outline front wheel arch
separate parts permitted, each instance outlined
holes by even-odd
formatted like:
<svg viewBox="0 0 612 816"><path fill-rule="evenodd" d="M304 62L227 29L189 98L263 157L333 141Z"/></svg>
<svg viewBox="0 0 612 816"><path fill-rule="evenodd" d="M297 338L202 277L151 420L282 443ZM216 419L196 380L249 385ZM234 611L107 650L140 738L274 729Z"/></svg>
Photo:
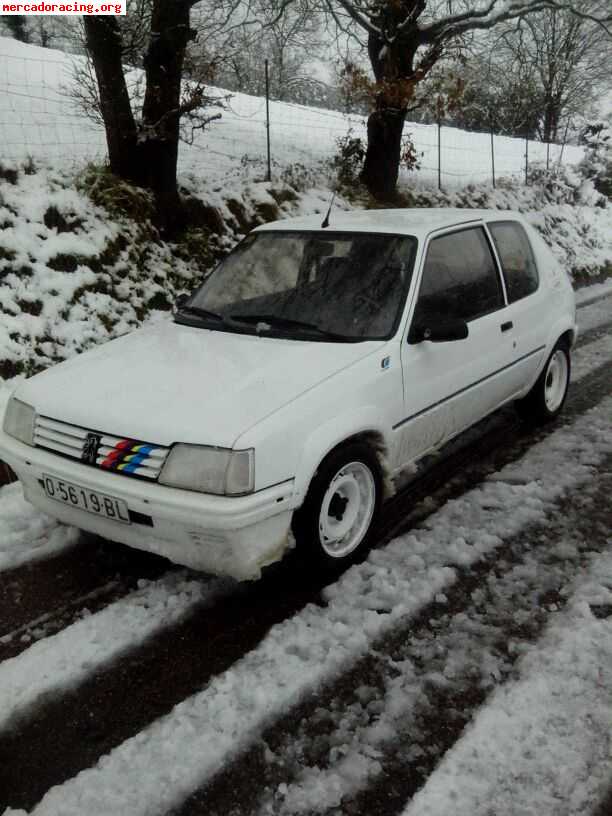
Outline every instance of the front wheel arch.
<svg viewBox="0 0 612 816"><path fill-rule="evenodd" d="M309 485L304 502L293 514L292 530L297 546L297 554L304 566L331 569L347 565L358 559L369 547L380 513L384 489L384 476L377 451L362 438L352 437L332 449L323 459L316 470ZM332 541L335 532L341 537ZM354 520L354 526L348 523Z"/></svg>

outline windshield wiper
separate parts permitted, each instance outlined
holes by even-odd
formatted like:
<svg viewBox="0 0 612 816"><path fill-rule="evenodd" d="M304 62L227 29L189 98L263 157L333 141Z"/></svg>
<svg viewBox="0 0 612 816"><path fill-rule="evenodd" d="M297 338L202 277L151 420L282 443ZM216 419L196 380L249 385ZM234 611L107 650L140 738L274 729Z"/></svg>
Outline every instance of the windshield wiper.
<svg viewBox="0 0 612 816"><path fill-rule="evenodd" d="M212 319L221 321L225 321L225 317L223 315L198 307L185 305L187 306L183 306L179 309L179 313L185 312L193 314L200 317L208 319Z"/></svg>
<svg viewBox="0 0 612 816"><path fill-rule="evenodd" d="M229 318L233 321L254 324L267 324L270 328L293 329L310 333L313 333L322 338L341 341L357 341L363 338L333 332L323 329L315 324L274 315L270 314L232 314Z"/></svg>

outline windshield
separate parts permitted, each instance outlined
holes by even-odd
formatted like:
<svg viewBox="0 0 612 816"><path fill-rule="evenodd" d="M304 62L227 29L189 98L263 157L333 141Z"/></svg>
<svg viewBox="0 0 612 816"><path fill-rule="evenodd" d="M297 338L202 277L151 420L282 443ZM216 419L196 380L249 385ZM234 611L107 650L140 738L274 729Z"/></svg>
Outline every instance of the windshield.
<svg viewBox="0 0 612 816"><path fill-rule="evenodd" d="M360 233L304 232L270 232L251 234L221 263L181 310L176 318L181 322L189 321L228 331L246 331L325 340L348 341L389 338L395 330L410 281L417 242L413 237Z"/></svg>

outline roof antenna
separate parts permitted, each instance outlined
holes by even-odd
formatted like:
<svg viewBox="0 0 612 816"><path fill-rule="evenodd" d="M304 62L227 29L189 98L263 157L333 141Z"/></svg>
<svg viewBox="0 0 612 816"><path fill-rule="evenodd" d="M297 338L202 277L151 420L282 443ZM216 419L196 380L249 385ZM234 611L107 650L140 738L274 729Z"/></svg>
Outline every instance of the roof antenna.
<svg viewBox="0 0 612 816"><path fill-rule="evenodd" d="M329 219L331 211L336 195L336 191L333 191L333 195L326 215L324 220L321 224L321 228L324 229L329 226Z"/></svg>

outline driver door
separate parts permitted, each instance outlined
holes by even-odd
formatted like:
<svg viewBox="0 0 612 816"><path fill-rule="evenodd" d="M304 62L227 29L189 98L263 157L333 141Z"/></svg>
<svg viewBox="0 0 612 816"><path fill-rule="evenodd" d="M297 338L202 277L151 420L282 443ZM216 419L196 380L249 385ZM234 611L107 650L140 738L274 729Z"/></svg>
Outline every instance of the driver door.
<svg viewBox="0 0 612 816"><path fill-rule="evenodd" d="M401 351L404 389L404 419L396 427L400 435L399 444L401 465L413 461L433 450L504 402L509 385L503 371L507 361L502 340L502 318L505 302L503 285L483 226L474 226L431 238L428 245L416 304L411 325L434 325L450 318L466 321L468 328L468 338L446 342L409 342L410 332L404 340Z"/></svg>

